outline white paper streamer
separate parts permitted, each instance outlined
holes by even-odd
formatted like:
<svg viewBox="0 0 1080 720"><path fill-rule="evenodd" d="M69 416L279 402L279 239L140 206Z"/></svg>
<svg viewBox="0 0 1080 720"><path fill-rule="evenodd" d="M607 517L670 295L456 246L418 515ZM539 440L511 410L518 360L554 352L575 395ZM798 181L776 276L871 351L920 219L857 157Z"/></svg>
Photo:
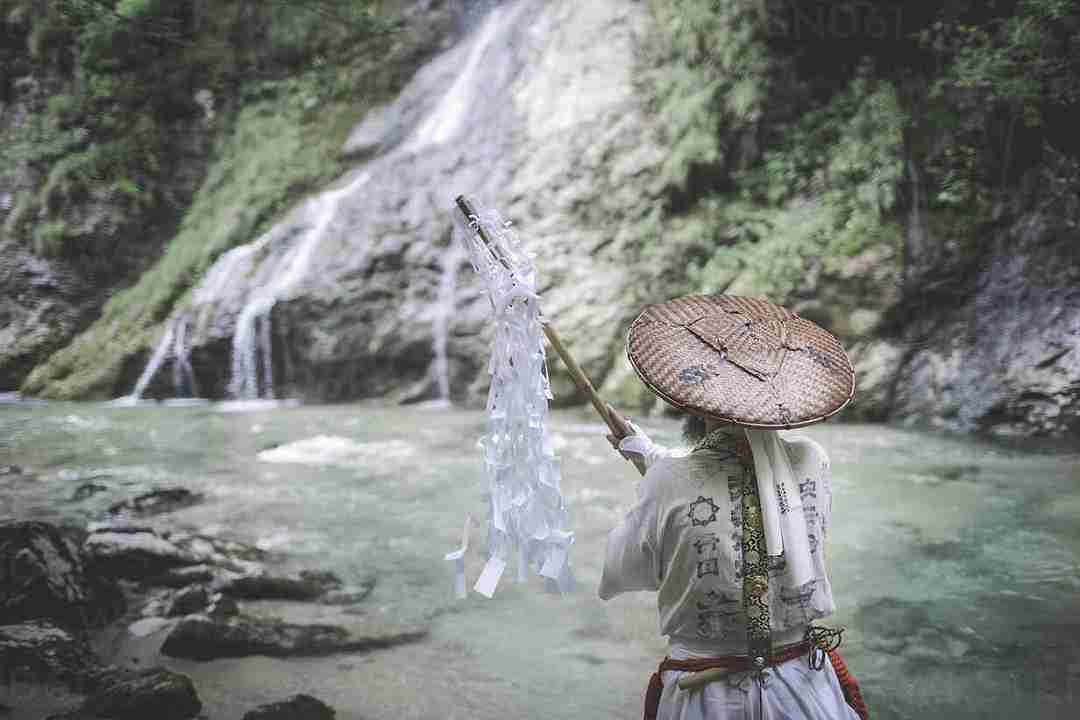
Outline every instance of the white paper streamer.
<svg viewBox="0 0 1080 720"><path fill-rule="evenodd" d="M560 469L547 430L548 400L552 398L545 361L544 338L534 264L511 228L495 211L479 210L479 218L470 225L455 207L455 239L465 248L471 263L486 285L494 312L494 329L488 370L491 380L487 403L488 423L480 443L490 490L488 533L488 560L473 589L489 598L493 595L513 549L518 548L518 580L525 580L530 566L536 562L539 574L554 581L562 593L574 586L567 555L574 535L566 530L569 510L560 489ZM464 548L447 556L464 573ZM486 246L477 230L482 227L491 244Z"/></svg>

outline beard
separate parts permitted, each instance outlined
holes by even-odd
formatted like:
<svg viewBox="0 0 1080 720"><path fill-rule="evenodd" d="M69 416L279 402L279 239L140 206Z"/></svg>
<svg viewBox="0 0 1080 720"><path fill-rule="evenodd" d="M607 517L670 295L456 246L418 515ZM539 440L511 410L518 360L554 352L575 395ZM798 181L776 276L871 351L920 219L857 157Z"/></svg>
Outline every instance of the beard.
<svg viewBox="0 0 1080 720"><path fill-rule="evenodd" d="M694 445L705 437L706 433L706 423L705 419L695 415L686 415L683 420L682 433L684 441L689 444Z"/></svg>

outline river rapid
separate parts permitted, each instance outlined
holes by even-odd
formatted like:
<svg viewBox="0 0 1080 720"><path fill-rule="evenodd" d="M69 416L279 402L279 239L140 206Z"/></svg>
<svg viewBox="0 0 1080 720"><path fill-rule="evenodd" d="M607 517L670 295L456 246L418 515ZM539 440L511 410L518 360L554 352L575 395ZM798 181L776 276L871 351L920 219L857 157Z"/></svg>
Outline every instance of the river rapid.
<svg viewBox="0 0 1080 720"><path fill-rule="evenodd" d="M105 518L108 505L155 487L178 485L206 495L203 503L151 519L157 527L200 531L253 543L275 553L282 569L331 569L349 584L375 577L375 590L350 616L353 623L430 628L424 641L375 652L300 659L248 658L195 662L158 656L153 637L135 643L105 632L97 647L116 662L158 663L192 676L211 720L238 720L246 709L297 692L308 692L334 707L342 720L609 718L639 718L645 683L665 651L651 593L635 593L604 603L596 597L606 534L631 504L636 474L606 444L602 427L582 411L555 411L550 424L576 537L570 556L578 587L566 596L551 591L536 577L518 584L510 567L493 599L453 597L453 566L442 557L459 546L465 515L486 516L486 486L476 442L485 427L482 412L369 404L294 407L257 404L113 407L92 404L0 405L0 465L19 465L23 474L0 474L0 516L82 525ZM799 431L821 442L832 458L835 498L827 553L838 611L826 624L846 627L842 650L876 718L1074 718L1080 706L1080 455L1074 452L1024 449L888 426L829 423ZM326 606L279 603L271 609L299 621L327 621ZM470 586L483 566L484 530L475 528L465 563ZM673 419L647 419L643 424L659 443L677 443L679 426ZM106 488L92 497L72 501L74 489L89 480Z"/></svg>

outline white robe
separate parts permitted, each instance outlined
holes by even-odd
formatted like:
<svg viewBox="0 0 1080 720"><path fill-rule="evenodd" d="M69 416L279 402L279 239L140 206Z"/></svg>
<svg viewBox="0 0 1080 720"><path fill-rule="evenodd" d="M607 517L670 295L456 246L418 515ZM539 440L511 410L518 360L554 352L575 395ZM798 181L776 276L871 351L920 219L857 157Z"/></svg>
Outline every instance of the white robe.
<svg viewBox="0 0 1080 720"><path fill-rule="evenodd" d="M746 625L742 607L741 552L741 468L732 450L700 450L685 457L667 457L652 464L638 487L638 501L609 536L599 596L606 600L624 591L656 590L661 634L668 636L672 659L746 654ZM827 661L822 671L811 670L804 656L768 669L763 686L751 680L740 683L722 679L695 690L683 691L675 684L682 672L665 671L658 720L770 719L775 720L857 720L857 715L846 704L835 673ZM807 624L835 611L831 589L825 570L824 541L832 506L828 459L823 449L810 439L784 439L797 478L805 516L815 579L801 587L786 587L780 567L770 572L769 605L774 647L801 640Z"/></svg>

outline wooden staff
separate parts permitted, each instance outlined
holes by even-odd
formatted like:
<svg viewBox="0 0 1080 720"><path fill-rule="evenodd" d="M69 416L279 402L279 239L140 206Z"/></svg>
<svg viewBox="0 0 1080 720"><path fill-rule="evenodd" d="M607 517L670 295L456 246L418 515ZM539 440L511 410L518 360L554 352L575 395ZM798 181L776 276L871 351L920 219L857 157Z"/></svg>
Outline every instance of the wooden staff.
<svg viewBox="0 0 1080 720"><path fill-rule="evenodd" d="M628 422L608 404L602 400L587 376L567 349L553 326L545 319L541 317L542 327L551 345L564 364L578 389L586 395L595 409L604 421L617 441L633 434ZM472 202L463 195L459 195L454 202L477 233L491 255L513 274L513 268L497 251L493 242L481 225L478 214ZM644 460L637 455L628 455L624 453L623 457L631 461L641 474L645 474Z"/></svg>

